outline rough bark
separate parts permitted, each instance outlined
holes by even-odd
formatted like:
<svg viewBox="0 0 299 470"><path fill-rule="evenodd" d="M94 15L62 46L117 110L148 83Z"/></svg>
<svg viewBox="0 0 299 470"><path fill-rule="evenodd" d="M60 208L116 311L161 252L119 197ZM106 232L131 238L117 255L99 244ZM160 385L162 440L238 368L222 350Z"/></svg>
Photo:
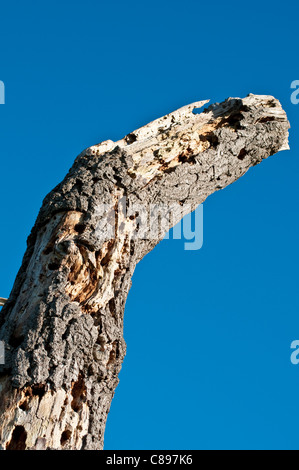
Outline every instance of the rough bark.
<svg viewBox="0 0 299 470"><path fill-rule="evenodd" d="M0 340L5 342L6 353L5 364L0 370L0 440L2 449L102 449L107 414L118 382L118 376L125 354L126 347L123 337L123 317L126 298L131 285L131 278L136 265L165 235L163 225L156 239L135 236L141 226L136 204L147 206L151 202L165 207L177 202L182 210L173 211L171 225L177 223L187 210L193 209L211 194L234 182L250 168L278 151L288 149L288 120L280 104L274 97L250 95L244 99L229 99L220 104L214 104L197 115L193 111L208 102L198 102L180 109L133 132L118 142L107 141L86 150L78 156L65 179L46 197L28 241L28 247L9 299L0 313ZM114 214L117 222L115 236L111 236L111 226ZM114 209L102 212L103 203ZM160 214L153 212L157 224Z"/></svg>

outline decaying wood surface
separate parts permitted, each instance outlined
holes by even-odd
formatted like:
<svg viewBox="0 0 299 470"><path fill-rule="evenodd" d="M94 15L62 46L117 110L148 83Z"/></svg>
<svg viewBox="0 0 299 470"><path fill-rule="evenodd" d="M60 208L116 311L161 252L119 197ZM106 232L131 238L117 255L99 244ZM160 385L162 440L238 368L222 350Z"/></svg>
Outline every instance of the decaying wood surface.
<svg viewBox="0 0 299 470"><path fill-rule="evenodd" d="M286 115L278 101L270 96L250 95L244 99L229 99L222 103L212 105L200 113L192 112L208 102L194 103L159 119L133 132L118 142L107 141L89 148L79 155L65 179L46 197L28 241L28 247L9 299L0 313L0 340L5 342L5 365L0 367L0 435L1 449L102 449L107 416L117 383L126 348L123 336L123 319L125 303L135 266L165 235L162 229L157 239L136 236L140 223L136 205L148 206L150 202L163 206L175 203L183 210L174 212L171 225L177 223L187 210L193 209L210 195L232 183L246 173L249 168L281 150L288 149L288 123ZM112 220L117 220L115 234L111 235Z"/></svg>

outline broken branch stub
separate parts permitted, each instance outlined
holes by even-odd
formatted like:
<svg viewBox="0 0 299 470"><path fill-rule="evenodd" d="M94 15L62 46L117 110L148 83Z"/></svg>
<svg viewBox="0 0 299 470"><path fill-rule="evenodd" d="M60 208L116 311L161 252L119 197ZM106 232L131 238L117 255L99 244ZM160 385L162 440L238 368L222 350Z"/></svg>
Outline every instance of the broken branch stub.
<svg viewBox="0 0 299 470"><path fill-rule="evenodd" d="M123 337L123 317L125 304L135 266L163 237L170 227L162 224L154 236L149 236L147 224L142 222L141 211L146 215L149 205L162 208L162 220L169 212L168 207L173 206L171 225L177 223L185 213L195 208L211 194L237 180L250 168L269 156L288 148L288 120L279 102L274 97L250 95L244 99L229 99L222 103L212 105L199 114L193 112L208 102L194 103L159 119L133 132L118 142L107 141L87 149L78 156L66 177L45 199L28 241L28 247L9 299L0 313L0 341L5 342L5 365L0 366L0 441L2 449L102 449L106 419L118 380L118 376L126 349ZM161 219L161 210L152 210L151 224L156 227Z"/></svg>

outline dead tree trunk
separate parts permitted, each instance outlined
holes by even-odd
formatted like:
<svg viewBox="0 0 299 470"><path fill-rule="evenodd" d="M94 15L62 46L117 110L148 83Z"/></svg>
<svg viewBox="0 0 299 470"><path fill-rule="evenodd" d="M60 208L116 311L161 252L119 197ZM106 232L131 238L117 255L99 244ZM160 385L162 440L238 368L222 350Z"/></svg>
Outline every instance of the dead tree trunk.
<svg viewBox="0 0 299 470"><path fill-rule="evenodd" d="M0 340L5 343L5 365L0 367L0 440L2 449L102 449L104 429L126 348L123 336L123 317L125 304L135 266L164 236L166 228L162 225L156 237L148 237L146 233L140 234L145 225L140 212L151 203L159 207L173 206L171 225L177 223L185 213L193 209L211 194L234 182L250 168L278 151L288 149L288 120L280 104L274 97L250 95L244 99L228 99L224 103L212 105L200 114L193 113L194 109L202 106L207 102L198 102L180 109L133 132L118 142L107 141L88 149L79 155L65 179L46 197L28 241L28 247L9 299L0 313ZM156 225L161 218L161 211L154 209L151 214ZM166 208L162 220L170 212Z"/></svg>

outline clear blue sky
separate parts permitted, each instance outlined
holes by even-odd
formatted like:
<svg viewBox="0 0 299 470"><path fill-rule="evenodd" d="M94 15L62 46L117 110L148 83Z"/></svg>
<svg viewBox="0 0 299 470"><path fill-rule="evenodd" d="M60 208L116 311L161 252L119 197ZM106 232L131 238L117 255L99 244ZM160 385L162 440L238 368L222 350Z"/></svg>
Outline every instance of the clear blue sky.
<svg viewBox="0 0 299 470"><path fill-rule="evenodd" d="M43 198L65 175L77 154L87 147L107 139L117 139L148 122L190 102L205 99L220 101L230 96L244 97L249 93L272 94L282 102L291 122L291 151L278 154L252 170L238 182L209 198L204 205L204 247L199 251L183 251L183 241L164 241L140 263L135 273L125 312L125 337L128 349L108 421L105 439L105 449L299 449L299 367L290 363L290 343L299 338L298 249L299 105L290 104L291 82L299 79L298 60L298 1L179 1L122 1L14 1L1 3L0 56L0 78L6 85L6 104L0 106L0 144L1 166L0 296L8 296L25 250L25 242L36 217Z"/></svg>

